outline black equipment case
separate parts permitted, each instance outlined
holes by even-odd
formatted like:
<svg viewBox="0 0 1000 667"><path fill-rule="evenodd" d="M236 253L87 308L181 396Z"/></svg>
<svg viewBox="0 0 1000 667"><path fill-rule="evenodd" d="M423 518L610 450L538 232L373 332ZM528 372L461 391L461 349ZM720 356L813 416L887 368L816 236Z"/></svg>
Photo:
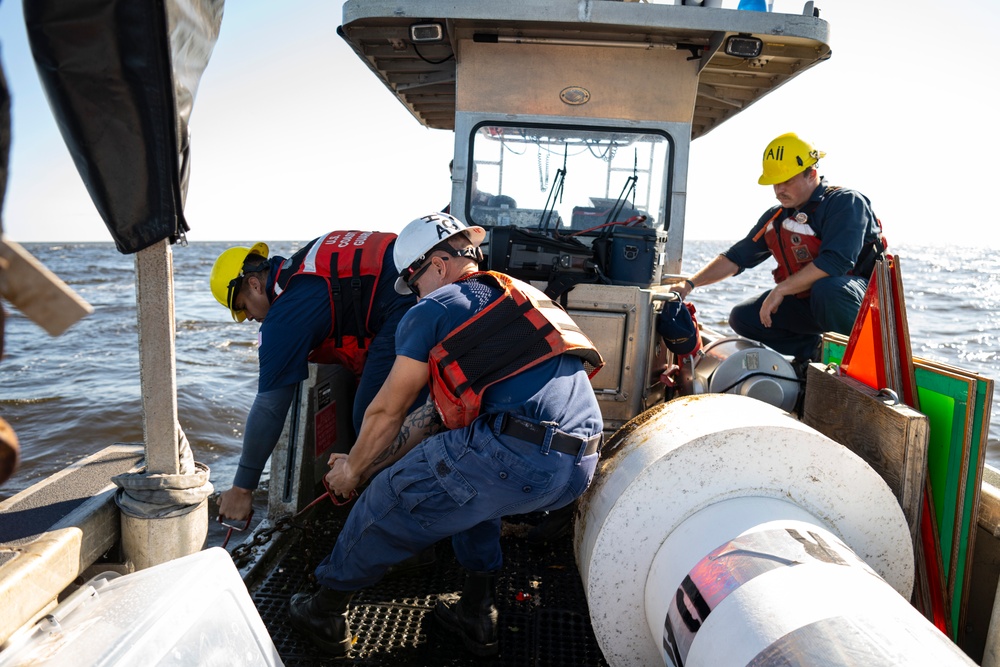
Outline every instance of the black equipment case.
<svg viewBox="0 0 1000 667"><path fill-rule="evenodd" d="M550 281L558 274L572 273L597 278L597 271L592 248L573 237L556 238L548 233L512 226L492 227L487 262L489 270L502 272L525 281Z"/></svg>
<svg viewBox="0 0 1000 667"><path fill-rule="evenodd" d="M513 226L499 226L491 228L491 235L486 251L486 268L504 273L525 281L544 281L550 284L546 291L552 297L558 296L577 283L595 283L629 285L647 287L658 281L658 271L666 239L665 232L650 228L612 224L599 231L586 232L578 236L558 236L553 233Z"/></svg>

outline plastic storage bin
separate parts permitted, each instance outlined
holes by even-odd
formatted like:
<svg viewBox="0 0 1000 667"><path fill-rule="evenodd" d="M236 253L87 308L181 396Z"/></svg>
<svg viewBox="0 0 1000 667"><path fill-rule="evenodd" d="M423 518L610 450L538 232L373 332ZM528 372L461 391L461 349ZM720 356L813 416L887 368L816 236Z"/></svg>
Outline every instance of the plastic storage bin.
<svg viewBox="0 0 1000 667"><path fill-rule="evenodd" d="M133 667L137 665L191 667L246 665L274 666L283 663L227 551L213 548L124 576L100 575L87 582L38 623L31 632L16 638L0 655L0 667L19 665Z"/></svg>

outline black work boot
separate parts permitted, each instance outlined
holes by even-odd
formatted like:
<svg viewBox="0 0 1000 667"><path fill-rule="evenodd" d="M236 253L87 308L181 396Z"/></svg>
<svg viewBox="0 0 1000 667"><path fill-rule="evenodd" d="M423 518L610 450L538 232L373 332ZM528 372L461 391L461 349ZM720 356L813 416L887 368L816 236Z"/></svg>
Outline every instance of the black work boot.
<svg viewBox="0 0 1000 667"><path fill-rule="evenodd" d="M333 657L346 655L352 644L352 636L348 621L349 602L354 597L355 591L337 591L321 586L314 594L298 593L291 598L289 605L289 613L292 627L307 635L318 646Z"/></svg>
<svg viewBox="0 0 1000 667"><path fill-rule="evenodd" d="M492 656L498 653L499 646L497 637L498 627L498 614L494 601L496 581L496 572L471 572L467 573L464 589L461 595L447 594L440 596L434 609L434 614L439 623L446 629L459 635L467 649L479 656Z"/></svg>
<svg viewBox="0 0 1000 667"><path fill-rule="evenodd" d="M554 542L568 535L572 532L576 506L575 501L561 508L547 512L541 521L529 530L524 539L529 543L539 545Z"/></svg>

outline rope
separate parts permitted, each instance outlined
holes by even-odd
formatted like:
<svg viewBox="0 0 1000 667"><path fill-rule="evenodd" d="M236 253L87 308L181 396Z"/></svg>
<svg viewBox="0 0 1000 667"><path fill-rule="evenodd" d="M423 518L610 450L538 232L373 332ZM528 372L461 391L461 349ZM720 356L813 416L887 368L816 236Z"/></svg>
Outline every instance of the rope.
<svg viewBox="0 0 1000 667"><path fill-rule="evenodd" d="M322 501L324 498L329 497L332 503L337 506L342 506L347 504L357 497L357 490L352 490L344 500L338 500L335 494L333 493L324 477L322 480L325 490L316 498L300 511L288 518L288 522L295 520ZM254 515L254 511L252 508L250 514L247 518L245 525L241 527L232 525L225 523L221 516L217 518L218 522L228 527L227 533L221 546L224 550L228 544L234 530L241 532L248 528Z"/></svg>

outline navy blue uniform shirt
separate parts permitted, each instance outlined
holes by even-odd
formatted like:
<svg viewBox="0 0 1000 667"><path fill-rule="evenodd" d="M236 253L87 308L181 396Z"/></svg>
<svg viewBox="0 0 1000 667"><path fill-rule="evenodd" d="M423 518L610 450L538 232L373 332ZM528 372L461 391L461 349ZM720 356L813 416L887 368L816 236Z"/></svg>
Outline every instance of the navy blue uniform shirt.
<svg viewBox="0 0 1000 667"><path fill-rule="evenodd" d="M562 354L490 386L484 391L481 414L516 413L536 422L549 421L557 423L561 431L582 437L589 437L603 430L603 418L581 358L568 354ZM430 351L452 331L497 298L503 292L475 281L465 281L441 287L423 298L405 314L396 332L396 354L428 363Z"/></svg>
<svg viewBox="0 0 1000 667"><path fill-rule="evenodd" d="M808 215L808 222L821 242L820 251L814 262L817 267L831 276L844 276L854 268L862 248L876 239L880 232L877 221L868 198L859 192L843 188L826 192L829 183L822 177L820 184L813 192L807 204L802 208L813 209ZM747 236L721 254L739 266L739 272L758 265L772 256L762 235L756 242L752 239L766 225L781 207L775 205L764 213ZM795 209L786 209L775 223L797 214Z"/></svg>

